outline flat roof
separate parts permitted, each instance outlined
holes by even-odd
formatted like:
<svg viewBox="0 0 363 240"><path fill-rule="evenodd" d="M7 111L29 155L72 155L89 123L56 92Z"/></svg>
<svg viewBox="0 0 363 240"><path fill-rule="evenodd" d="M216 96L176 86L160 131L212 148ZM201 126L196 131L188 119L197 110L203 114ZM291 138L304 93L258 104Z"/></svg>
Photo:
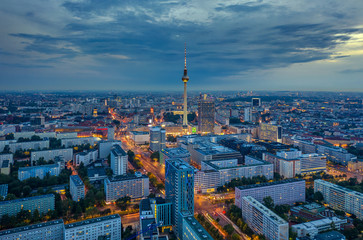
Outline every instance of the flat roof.
<svg viewBox="0 0 363 240"><path fill-rule="evenodd" d="M183 160L179 158L172 158L170 159L166 159L165 162L167 162L175 168L178 169L189 169L194 170L194 168Z"/></svg>
<svg viewBox="0 0 363 240"><path fill-rule="evenodd" d="M134 135L149 135L149 132L145 131L130 131L130 133L132 133Z"/></svg>
<svg viewBox="0 0 363 240"><path fill-rule="evenodd" d="M115 182L129 180L141 178L149 178L145 175L136 176L135 174L128 174L126 175L119 175L111 177L108 178L110 182Z"/></svg>
<svg viewBox="0 0 363 240"><path fill-rule="evenodd" d="M2 231L0 231L0 236L4 236L7 235L21 232L25 231L32 230L44 227L60 224L62 224L62 228L63 226L63 221L62 219L58 219L58 220L49 221L47 222L30 225L25 226L23 227L19 227Z"/></svg>
<svg viewBox="0 0 363 240"><path fill-rule="evenodd" d="M59 167L59 165L57 164L48 164L46 165L33 166L27 167L20 167L18 171L18 172L23 171L28 171L34 169L49 168Z"/></svg>
<svg viewBox="0 0 363 240"><path fill-rule="evenodd" d="M199 239L205 239L212 240L213 239L209 234L203 227L194 217L195 216L188 216L183 218L194 231L199 237Z"/></svg>
<svg viewBox="0 0 363 240"><path fill-rule="evenodd" d="M14 203L27 201L32 200L46 198L50 198L50 197L54 198L55 197L54 194L48 194L44 195L41 195L32 197L16 199L12 200L4 201L0 201L0 205L2 205Z"/></svg>
<svg viewBox="0 0 363 240"><path fill-rule="evenodd" d="M112 147L112 148L111 152L112 151L114 155L121 156L125 156L127 155L125 151L122 149L120 145L116 144Z"/></svg>
<svg viewBox="0 0 363 240"><path fill-rule="evenodd" d="M110 215L102 217L90 219L73 223L68 224L64 225L64 228L67 229L75 228L81 226L87 225L99 222L110 220L120 218L121 220L121 217L117 214L113 214L115 215Z"/></svg>
<svg viewBox="0 0 363 240"><path fill-rule="evenodd" d="M168 156L168 157L173 158L181 156L183 157L186 156L190 156L190 152L186 149L179 147L177 148L168 148L162 149L162 151L161 152Z"/></svg>
<svg viewBox="0 0 363 240"><path fill-rule="evenodd" d="M271 186L283 184L298 182L305 182L305 180L301 179L286 179L284 180L272 182L265 182L267 183L254 184L250 185L235 187L241 190L244 190L254 188L266 187Z"/></svg>
<svg viewBox="0 0 363 240"><path fill-rule="evenodd" d="M314 182L315 184L315 181L319 182L317 183L321 182L326 185L329 185L331 187L345 192L356 195L360 197L363 197L363 193L358 192L350 189L348 188L343 187L332 183L330 182L319 179L315 180Z"/></svg>
<svg viewBox="0 0 363 240"><path fill-rule="evenodd" d="M71 175L70 178L73 183L77 186L84 186L84 184L80 177L77 175Z"/></svg>
<svg viewBox="0 0 363 240"><path fill-rule="evenodd" d="M259 202L251 196L246 196L242 198L245 199L246 199L254 205L254 207L255 207L262 212L263 212L263 214L268 216L270 218L276 222L280 224L288 224L287 222L280 217L275 213L273 212L265 206Z"/></svg>

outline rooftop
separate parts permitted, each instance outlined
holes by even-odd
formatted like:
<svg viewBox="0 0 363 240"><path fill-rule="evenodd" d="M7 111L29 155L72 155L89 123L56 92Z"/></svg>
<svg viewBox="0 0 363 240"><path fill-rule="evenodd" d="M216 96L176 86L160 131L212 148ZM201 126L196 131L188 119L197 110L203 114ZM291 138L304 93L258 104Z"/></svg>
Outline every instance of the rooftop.
<svg viewBox="0 0 363 240"><path fill-rule="evenodd" d="M134 174L128 174L126 175L119 175L111 177L108 178L110 182L115 182L129 180L140 178L149 178L145 175L138 175L138 176Z"/></svg>
<svg viewBox="0 0 363 240"><path fill-rule="evenodd" d="M327 185L338 190L340 190L347 193L355 195L359 197L363 197L363 193L358 192L341 186L335 184L319 179L318 179L313 182L316 183L314 182L323 183L325 185Z"/></svg>
<svg viewBox="0 0 363 240"><path fill-rule="evenodd" d="M44 227L60 224L63 226L63 221L62 219L58 219L58 220L51 221L37 224L29 225L27 226L10 229L8 230L0 231L0 236L4 236L10 234L17 233L25 231L32 230Z"/></svg>
<svg viewBox="0 0 363 240"><path fill-rule="evenodd" d="M281 184L285 184L299 182L305 182L305 180L301 179L286 179L284 180L272 182L268 182L259 184L255 184L243 186L236 187L241 190L242 190L254 188L265 187L277 185Z"/></svg>
<svg viewBox="0 0 363 240"><path fill-rule="evenodd" d="M49 168L56 168L60 166L57 164L48 164L46 165L33 166L27 167L20 167L18 171L18 172L25 171L30 171L34 169Z"/></svg>
<svg viewBox="0 0 363 240"><path fill-rule="evenodd" d="M73 223L64 225L64 228L67 229L73 228L86 225L100 222L115 219L120 218L121 221L121 217L117 214L113 214L115 215L111 215L98 218L95 218L83 221Z"/></svg>
<svg viewBox="0 0 363 240"><path fill-rule="evenodd" d="M162 153L166 155L171 158L179 157L180 156L184 157L185 156L190 156L190 154L188 150L180 147L176 148L168 148L162 149Z"/></svg>
<svg viewBox="0 0 363 240"><path fill-rule="evenodd" d="M201 239L211 240L213 239L209 234L197 220L192 216L188 216L183 218L194 231L194 232L198 234L200 240Z"/></svg>
<svg viewBox="0 0 363 240"><path fill-rule="evenodd" d="M80 177L77 175L71 175L70 178L73 183L77 186L84 186L84 184Z"/></svg>
<svg viewBox="0 0 363 240"><path fill-rule="evenodd" d="M190 169L194 170L194 168L190 165L181 159L177 158L172 158L174 159L167 159L166 158L165 163L168 163L174 167L174 168L179 169Z"/></svg>
<svg viewBox="0 0 363 240"><path fill-rule="evenodd" d="M143 131L129 131L134 135L149 135L149 132Z"/></svg>
<svg viewBox="0 0 363 240"><path fill-rule="evenodd" d="M315 240L344 240L347 238L344 235L336 231L331 231L329 232L321 233L315 236L314 239Z"/></svg>
<svg viewBox="0 0 363 240"><path fill-rule="evenodd" d="M0 205L2 205L14 203L27 201L32 200L46 198L52 198L56 197L52 194L45 194L47 195L33 196L35 197L22 198L13 200L5 201L0 201Z"/></svg>
<svg viewBox="0 0 363 240"><path fill-rule="evenodd" d="M265 206L252 197L251 196L248 196L241 198L249 201L247 202L250 202L256 208L266 216L273 220L273 221L278 223L279 224L288 224L287 222L280 217Z"/></svg>
<svg viewBox="0 0 363 240"><path fill-rule="evenodd" d="M117 144L115 144L112 148L112 153L117 156L125 156L127 155L125 151Z"/></svg>

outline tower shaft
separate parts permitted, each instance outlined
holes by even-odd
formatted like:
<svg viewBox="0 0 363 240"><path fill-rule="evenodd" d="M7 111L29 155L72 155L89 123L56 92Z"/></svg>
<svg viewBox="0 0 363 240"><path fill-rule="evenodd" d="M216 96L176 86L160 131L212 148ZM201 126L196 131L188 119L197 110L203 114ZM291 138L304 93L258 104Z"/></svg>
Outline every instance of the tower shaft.
<svg viewBox="0 0 363 240"><path fill-rule="evenodd" d="M183 112L183 128L187 128L188 121L187 118L187 82L184 82L184 97Z"/></svg>

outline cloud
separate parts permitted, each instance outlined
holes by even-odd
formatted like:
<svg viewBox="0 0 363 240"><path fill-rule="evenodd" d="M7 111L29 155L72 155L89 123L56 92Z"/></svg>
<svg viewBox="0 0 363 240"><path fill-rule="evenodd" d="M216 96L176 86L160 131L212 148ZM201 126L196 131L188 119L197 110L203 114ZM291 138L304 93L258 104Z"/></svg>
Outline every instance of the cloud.
<svg viewBox="0 0 363 240"><path fill-rule="evenodd" d="M183 64L183 45L187 41L188 55L188 66L191 76L198 78L194 86L201 86L211 83L211 78L228 79L236 79L234 85L243 87L244 81L237 80L236 76L247 76L252 72L280 68L287 68L292 65L310 63L319 64L323 61L334 62L350 61L351 56L361 54L362 48L363 17L360 12L363 8L362 1L341 2L332 0L329 4L307 1L234 1L211 0L175 1L144 1L118 0L114 1L92 0L62 1L21 1L26 7L6 0L0 8L0 28L0 43L4 48L2 55L7 54L8 65L2 65L7 71L19 64L16 68L29 65L38 66L49 65L56 74L64 75L64 69L68 70L66 77L77 76L80 86L88 80L78 74L79 69L97 71L110 79L118 79L122 71L123 81L119 81L120 86L133 86L133 81L127 82L131 79L140 79L140 84L134 87L142 86L142 80L146 86L151 85L148 75L154 76L153 87L163 86L165 79L178 78ZM48 70L38 74L45 79L50 78ZM217 88L221 81L215 80L213 87ZM10 28L3 23L18 23ZM175 81L169 84L175 87L179 82ZM342 70L341 74L353 74ZM231 84L231 90L236 88Z"/></svg>

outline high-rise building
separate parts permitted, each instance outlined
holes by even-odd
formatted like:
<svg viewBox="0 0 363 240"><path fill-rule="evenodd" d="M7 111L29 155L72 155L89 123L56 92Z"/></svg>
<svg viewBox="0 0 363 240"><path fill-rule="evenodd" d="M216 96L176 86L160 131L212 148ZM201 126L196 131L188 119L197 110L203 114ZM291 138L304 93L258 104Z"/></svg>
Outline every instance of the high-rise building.
<svg viewBox="0 0 363 240"><path fill-rule="evenodd" d="M272 141L282 143L282 127L280 126L274 125L272 124L260 123L259 128L259 139Z"/></svg>
<svg viewBox="0 0 363 240"><path fill-rule="evenodd" d="M71 175L70 178L70 193L72 197L73 201L78 201L83 198L85 197L85 186L83 182L78 175Z"/></svg>
<svg viewBox="0 0 363 240"><path fill-rule="evenodd" d="M264 198L270 196L273 200L275 205L287 204L291 205L297 202L305 202L305 180L297 179L288 179L286 180L258 184L236 187L235 190L235 203L238 207L243 208L242 203L242 198L246 196L251 196L258 201L262 202Z"/></svg>
<svg viewBox="0 0 363 240"><path fill-rule="evenodd" d="M64 226L62 218L58 220L50 221L47 222L34 224L16 228L8 229L9 230L0 231L0 239L5 240L20 240L18 239L27 240L38 240L42 239L47 240L55 240L64 239L63 234L63 230Z"/></svg>
<svg viewBox="0 0 363 240"><path fill-rule="evenodd" d="M242 198L242 202L243 208L242 215L247 224L256 234L260 234L265 236L267 240L289 240L289 227L288 223L276 214L255 199L250 196L246 196Z"/></svg>
<svg viewBox="0 0 363 240"><path fill-rule="evenodd" d="M91 240L105 239L114 240L121 240L121 234L122 230L121 225L121 217L117 214L96 218L86 220L72 223L64 225L64 239Z"/></svg>
<svg viewBox="0 0 363 240"><path fill-rule="evenodd" d="M115 130L113 126L110 126L106 129L108 130L107 133L107 137L108 141L112 141L114 140Z"/></svg>
<svg viewBox="0 0 363 240"><path fill-rule="evenodd" d="M160 127L151 127L150 130L150 150L154 152L159 151L160 151L165 148L166 138L166 130Z"/></svg>
<svg viewBox="0 0 363 240"><path fill-rule="evenodd" d="M183 99L184 97L183 108L183 128L186 132L188 128L187 111L187 83L189 80L189 76L187 75L186 58L186 47L185 50L185 62L184 73L182 79L182 80L184 84L184 92Z"/></svg>
<svg viewBox="0 0 363 240"><path fill-rule="evenodd" d="M172 202L172 223L174 227L176 235L178 239L183 239L182 234L183 236L183 218L188 216L193 217L194 213L194 168L184 161L180 159L167 159L165 162L165 181L166 199Z"/></svg>
<svg viewBox="0 0 363 240"><path fill-rule="evenodd" d="M110 165L114 175L122 175L127 173L128 163L128 156L124 150L118 145L114 145L111 151L111 161Z"/></svg>
<svg viewBox="0 0 363 240"><path fill-rule="evenodd" d="M213 99L209 98L208 99L206 93L203 98L201 97L198 103L198 132L202 134L214 133L215 117L215 104Z"/></svg>
<svg viewBox="0 0 363 240"><path fill-rule="evenodd" d="M1 200L5 199L8 193L8 184L1 184L0 187L0 200Z"/></svg>
<svg viewBox="0 0 363 240"><path fill-rule="evenodd" d="M344 211L356 215L359 219L363 219L363 194L335 184L319 179L314 181L314 192L318 192L318 191L322 193L324 197L324 201L329 204L330 207L336 210Z"/></svg>
<svg viewBox="0 0 363 240"><path fill-rule="evenodd" d="M182 219L183 223L182 222L183 228L182 235L181 239L186 240L213 240L213 239L210 235L203 227L194 217L195 216L187 216L189 217L185 217Z"/></svg>
<svg viewBox="0 0 363 240"><path fill-rule="evenodd" d="M46 214L49 210L54 210L55 202L55 196L52 194L46 194L48 195L43 195L31 197L12 200L6 201L0 201L0 218L4 215L6 214L10 216L14 216L15 215L23 209L24 210L29 210L32 212L36 209L38 209L39 213L42 214Z"/></svg>
<svg viewBox="0 0 363 240"><path fill-rule="evenodd" d="M252 98L252 107L260 107L261 105L261 98Z"/></svg>

